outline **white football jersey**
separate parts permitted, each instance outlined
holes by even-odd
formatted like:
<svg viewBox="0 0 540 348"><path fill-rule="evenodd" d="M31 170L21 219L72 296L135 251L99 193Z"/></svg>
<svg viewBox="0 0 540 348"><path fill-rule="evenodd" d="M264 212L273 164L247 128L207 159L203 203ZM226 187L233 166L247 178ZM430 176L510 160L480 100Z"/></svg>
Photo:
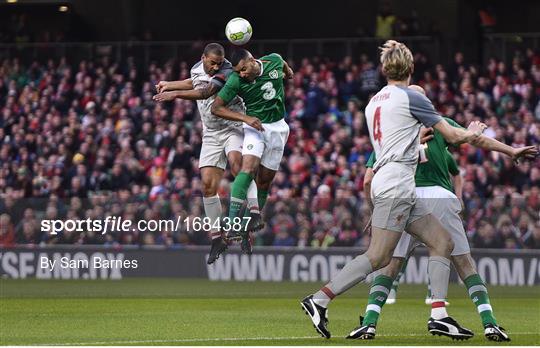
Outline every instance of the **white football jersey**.
<svg viewBox="0 0 540 348"><path fill-rule="evenodd" d="M208 75L205 71L201 60L192 67L190 73L194 89L200 89L204 88L210 83L215 84L220 89L223 87L228 77L233 72L231 63L227 60L224 61L219 71L213 75ZM224 119L214 115L211 112L211 107L217 94L218 93L204 100L197 100L197 105L203 124L203 130L219 130L228 126L237 127L241 127L241 123ZM226 106L235 112L245 113L245 109L244 104L241 98L237 96Z"/></svg>
<svg viewBox="0 0 540 348"><path fill-rule="evenodd" d="M422 124L427 127L431 127L443 119L436 111L431 102L422 94L408 88L394 85L387 85L378 92L370 101L366 108L365 113L371 141L377 159L373 168L376 171L384 165L390 162L396 162L416 168L418 160L419 131Z"/></svg>

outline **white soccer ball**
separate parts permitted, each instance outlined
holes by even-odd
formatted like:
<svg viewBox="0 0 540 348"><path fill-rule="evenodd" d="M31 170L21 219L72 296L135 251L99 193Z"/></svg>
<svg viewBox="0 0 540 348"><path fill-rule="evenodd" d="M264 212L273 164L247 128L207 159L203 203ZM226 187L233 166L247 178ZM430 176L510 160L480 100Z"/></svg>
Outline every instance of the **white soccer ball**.
<svg viewBox="0 0 540 348"><path fill-rule="evenodd" d="M227 24L225 29L225 33L228 40L235 45L243 45L247 43L250 39L252 35L252 28L249 22L245 18L237 17L230 20Z"/></svg>

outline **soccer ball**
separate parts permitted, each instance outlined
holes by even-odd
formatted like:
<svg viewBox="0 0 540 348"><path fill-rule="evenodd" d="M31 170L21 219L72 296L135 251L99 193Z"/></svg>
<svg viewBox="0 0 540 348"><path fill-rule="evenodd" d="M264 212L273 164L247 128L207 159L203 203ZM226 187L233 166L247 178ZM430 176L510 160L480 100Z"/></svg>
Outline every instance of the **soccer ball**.
<svg viewBox="0 0 540 348"><path fill-rule="evenodd" d="M238 17L232 19L227 23L225 31L226 36L229 41L235 45L243 45L247 43L250 39L252 35L252 28L250 24L247 20L243 18Z"/></svg>

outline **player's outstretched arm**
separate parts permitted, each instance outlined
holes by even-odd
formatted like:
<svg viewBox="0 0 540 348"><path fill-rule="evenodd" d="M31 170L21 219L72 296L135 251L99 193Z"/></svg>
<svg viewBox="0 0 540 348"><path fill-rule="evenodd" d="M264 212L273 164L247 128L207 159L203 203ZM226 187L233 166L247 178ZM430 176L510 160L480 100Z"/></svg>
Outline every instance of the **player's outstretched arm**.
<svg viewBox="0 0 540 348"><path fill-rule="evenodd" d="M155 85L158 94L163 92L177 90L189 90L193 89L193 84L191 79L189 77L189 79L174 81L159 81L157 85Z"/></svg>
<svg viewBox="0 0 540 348"><path fill-rule="evenodd" d="M517 148L507 145L495 139L482 135L479 137L470 144L491 151L496 151L505 154L510 157L516 162L521 158L530 159L535 158L539 153L537 146L529 146Z"/></svg>
<svg viewBox="0 0 540 348"><path fill-rule="evenodd" d="M486 127L485 124L478 122L473 122L467 130L451 126L446 120L442 119L432 126L441 133L447 142L454 144L470 143L479 138Z"/></svg>
<svg viewBox="0 0 540 348"><path fill-rule="evenodd" d="M162 92L156 95L154 95L153 100L160 102L171 101L177 98L189 100L204 100L217 93L219 89L217 85L210 83L204 88L199 89L179 90L170 91Z"/></svg>
<svg viewBox="0 0 540 348"><path fill-rule="evenodd" d="M260 131L264 131L261 121L257 118L233 111L226 107L225 103L221 97L217 96L212 104L211 110L212 114L225 119L235 121L243 122L256 129Z"/></svg>

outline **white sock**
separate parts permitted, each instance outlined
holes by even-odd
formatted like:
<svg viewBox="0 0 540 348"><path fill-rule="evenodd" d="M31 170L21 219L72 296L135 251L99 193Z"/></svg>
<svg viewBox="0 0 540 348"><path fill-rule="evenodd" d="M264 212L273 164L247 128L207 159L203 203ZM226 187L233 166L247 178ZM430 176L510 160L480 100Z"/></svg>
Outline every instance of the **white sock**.
<svg viewBox="0 0 540 348"><path fill-rule="evenodd" d="M327 308L327 307L330 302L335 296L331 290L326 286L320 289L320 290L313 294L313 300L316 304L325 308Z"/></svg>
<svg viewBox="0 0 540 348"><path fill-rule="evenodd" d="M318 305L324 308L327 308L329 303L330 303L330 299L329 298L325 299L320 299L322 298L316 299L314 297L313 301Z"/></svg>
<svg viewBox="0 0 540 348"><path fill-rule="evenodd" d="M256 180L252 180L249 187L248 186L247 197L247 207L251 214L251 212L255 213L260 214L258 203L257 191L257 187L255 181Z"/></svg>
<svg viewBox="0 0 540 348"><path fill-rule="evenodd" d="M217 193L215 196L207 197L203 197L204 208L206 216L210 218L210 222L212 226L210 230L211 239L213 240L221 237L221 231L217 228L218 224L215 222L222 217L222 207L221 202Z"/></svg>
<svg viewBox="0 0 540 348"><path fill-rule="evenodd" d="M327 308L332 298L331 298L325 293L321 290L320 290L314 294L313 297L313 301L318 305L324 307L322 308Z"/></svg>
<svg viewBox="0 0 540 348"><path fill-rule="evenodd" d="M389 299L396 299L397 295L397 294L394 288L392 288L389 293L388 298Z"/></svg>
<svg viewBox="0 0 540 348"><path fill-rule="evenodd" d="M444 305L444 300L440 301L441 300L436 300L434 299L432 303L432 306L436 303L438 303L442 302L443 306L439 307L432 307L431 314L431 317L436 320L448 317L448 314Z"/></svg>

